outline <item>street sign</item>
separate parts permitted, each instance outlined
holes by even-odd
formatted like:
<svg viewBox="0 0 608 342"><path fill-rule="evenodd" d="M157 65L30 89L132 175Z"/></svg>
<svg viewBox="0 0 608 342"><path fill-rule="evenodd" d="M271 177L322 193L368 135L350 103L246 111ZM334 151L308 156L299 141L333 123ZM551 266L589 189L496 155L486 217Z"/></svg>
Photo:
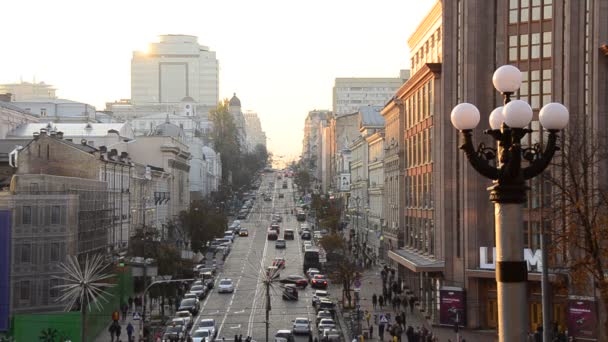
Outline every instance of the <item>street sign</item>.
<svg viewBox="0 0 608 342"><path fill-rule="evenodd" d="M381 324L388 324L388 322L387 318L383 315L382 314L380 321Z"/></svg>
<svg viewBox="0 0 608 342"><path fill-rule="evenodd" d="M133 315L133 320L135 320L136 321L141 319L141 316L139 312L134 312Z"/></svg>

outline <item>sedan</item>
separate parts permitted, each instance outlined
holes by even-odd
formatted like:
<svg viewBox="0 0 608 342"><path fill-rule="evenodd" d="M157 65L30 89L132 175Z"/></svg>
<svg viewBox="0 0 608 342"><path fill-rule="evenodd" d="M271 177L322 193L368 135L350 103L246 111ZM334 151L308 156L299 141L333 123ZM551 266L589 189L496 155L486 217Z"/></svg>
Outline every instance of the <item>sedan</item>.
<svg viewBox="0 0 608 342"><path fill-rule="evenodd" d="M239 232L239 236L243 237L248 236L248 230L245 228L241 228Z"/></svg>
<svg viewBox="0 0 608 342"><path fill-rule="evenodd" d="M313 293L312 300L312 305L315 306L319 303L321 299L326 298L328 298L329 295L327 291L323 290L317 290Z"/></svg>
<svg viewBox="0 0 608 342"><path fill-rule="evenodd" d="M284 268L285 266L285 258L281 257L277 257L273 260L273 264L272 265L277 267L280 268Z"/></svg>
<svg viewBox="0 0 608 342"><path fill-rule="evenodd" d="M327 310L322 310L318 312L316 318L316 324L318 325L322 319L329 319L333 318L333 316L331 312Z"/></svg>
<svg viewBox="0 0 608 342"><path fill-rule="evenodd" d="M311 332L310 323L308 319L306 318L296 318L293 322L293 326L292 328L293 334L310 334Z"/></svg>
<svg viewBox="0 0 608 342"><path fill-rule="evenodd" d="M215 319L201 319L197 325L197 330L201 329L205 329L210 331L211 334L214 338L217 337L217 332L215 323Z"/></svg>
<svg viewBox="0 0 608 342"><path fill-rule="evenodd" d="M184 319L188 328L191 328L193 324L193 318L192 314L188 311L179 311L177 312L176 313L176 318L180 318Z"/></svg>
<svg viewBox="0 0 608 342"><path fill-rule="evenodd" d="M190 299L185 299L181 301L178 311L188 311L193 315L197 315L199 311L199 305L198 300L193 298L188 298Z"/></svg>
<svg viewBox="0 0 608 342"><path fill-rule="evenodd" d="M214 337L210 331L210 330L202 328L198 328L192 335L192 342L212 342L214 341Z"/></svg>
<svg viewBox="0 0 608 342"><path fill-rule="evenodd" d="M233 279L228 279L224 278L226 279L221 279L218 286L218 293L233 293L234 291L234 284L232 280Z"/></svg>
<svg viewBox="0 0 608 342"><path fill-rule="evenodd" d="M199 299L201 299L205 297L207 289L207 287L201 284L202 285L195 285L191 287L189 292L197 295Z"/></svg>
<svg viewBox="0 0 608 342"><path fill-rule="evenodd" d="M290 275L285 278L280 280L281 283L286 284L293 284L297 286L297 287L306 288L308 284L308 283L307 279L301 276L297 275Z"/></svg>
<svg viewBox="0 0 608 342"><path fill-rule="evenodd" d="M317 289L315 288L326 289L328 285L328 283L327 279L324 275L318 274L314 276L311 281L311 287Z"/></svg>
<svg viewBox="0 0 608 342"><path fill-rule="evenodd" d="M322 336L322 339L331 342L336 342L341 341L341 333L337 329L333 328L329 329L324 329L321 333L320 331L320 336Z"/></svg>
<svg viewBox="0 0 608 342"><path fill-rule="evenodd" d="M330 318L324 318L320 320L318 326L318 330L320 335L322 334L323 330L328 329L335 329L336 325L334 320Z"/></svg>
<svg viewBox="0 0 608 342"><path fill-rule="evenodd" d="M166 342L173 341L179 341L183 340L185 331L184 331L182 326L171 326L167 327L163 335L162 341L168 341Z"/></svg>
<svg viewBox="0 0 608 342"><path fill-rule="evenodd" d="M278 239L275 244L275 248L280 249L285 249L286 247L286 241L283 239Z"/></svg>

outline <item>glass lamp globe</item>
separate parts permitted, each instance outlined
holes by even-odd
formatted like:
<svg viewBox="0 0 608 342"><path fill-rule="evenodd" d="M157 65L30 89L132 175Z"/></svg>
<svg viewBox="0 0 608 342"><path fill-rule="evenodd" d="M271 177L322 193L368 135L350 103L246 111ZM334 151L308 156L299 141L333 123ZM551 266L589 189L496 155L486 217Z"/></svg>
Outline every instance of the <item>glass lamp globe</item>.
<svg viewBox="0 0 608 342"><path fill-rule="evenodd" d="M500 107L495 108L491 113L489 117L489 123L491 128L495 130L501 128L502 124L505 120L503 112L504 107L500 105Z"/></svg>
<svg viewBox="0 0 608 342"><path fill-rule="evenodd" d="M492 80L495 88L502 93L512 93L518 90L521 84L522 80L522 76L520 71L517 67L510 65L503 65L494 72Z"/></svg>
<svg viewBox="0 0 608 342"><path fill-rule="evenodd" d="M554 130L560 130L566 127L568 123L569 119L569 113L567 108L563 105L559 103L550 103L542 107L539 114L539 119L542 126L547 129Z"/></svg>
<svg viewBox="0 0 608 342"><path fill-rule="evenodd" d="M460 130L469 130L475 128L478 124L480 120L480 113L476 106L472 104L468 103L461 103L454 107L451 113L451 121L454 127Z"/></svg>
<svg viewBox="0 0 608 342"><path fill-rule="evenodd" d="M513 100L506 104L503 111L505 122L509 127L516 128L523 128L527 126L530 122L533 116L533 112L532 109L528 103L522 100Z"/></svg>

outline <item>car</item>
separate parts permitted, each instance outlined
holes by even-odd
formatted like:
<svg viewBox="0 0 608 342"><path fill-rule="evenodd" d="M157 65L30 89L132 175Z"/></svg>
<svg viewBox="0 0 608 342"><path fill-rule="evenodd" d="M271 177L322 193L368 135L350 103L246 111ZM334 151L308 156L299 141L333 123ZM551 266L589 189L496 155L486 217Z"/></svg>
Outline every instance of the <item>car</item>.
<svg viewBox="0 0 608 342"><path fill-rule="evenodd" d="M215 319L202 319L198 322L197 326L197 330L200 329L204 329L208 330L213 334L211 334L214 338L217 337L217 331L215 321Z"/></svg>
<svg viewBox="0 0 608 342"><path fill-rule="evenodd" d="M210 330L202 328L198 328L191 336L192 338L192 342L213 342L215 337L211 334Z"/></svg>
<svg viewBox="0 0 608 342"><path fill-rule="evenodd" d="M193 323L193 315L188 311L177 311L175 315L177 319L178 318L183 318L186 322L187 327L190 328L192 327Z"/></svg>
<svg viewBox="0 0 608 342"><path fill-rule="evenodd" d="M237 216L238 219L246 219L248 214L249 213L245 210L241 210L241 212L240 210Z"/></svg>
<svg viewBox="0 0 608 342"><path fill-rule="evenodd" d="M232 242L233 242L235 237L235 233L233 231L229 230L224 233L224 238L230 239L231 241Z"/></svg>
<svg viewBox="0 0 608 342"><path fill-rule="evenodd" d="M272 265L278 267L280 269L285 267L285 258L281 257L275 257L275 258Z"/></svg>
<svg viewBox="0 0 608 342"><path fill-rule="evenodd" d="M185 331L183 326L173 325L167 327L163 335L162 341L181 341L184 339L185 335Z"/></svg>
<svg viewBox="0 0 608 342"><path fill-rule="evenodd" d="M316 310L320 311L325 310L335 313L336 308L336 304L332 301L329 299L325 298L321 298L317 305L315 306Z"/></svg>
<svg viewBox="0 0 608 342"><path fill-rule="evenodd" d="M316 318L316 324L318 325L321 320L321 319L328 318L333 318L333 315L331 311L327 310L322 310L318 312Z"/></svg>
<svg viewBox="0 0 608 342"><path fill-rule="evenodd" d="M187 292L189 293L184 294L184 299L196 299L197 302L199 302L198 296L197 294L191 293Z"/></svg>
<svg viewBox="0 0 608 342"><path fill-rule="evenodd" d="M197 315L199 311L199 303L198 299L192 298L186 298L181 301L179 306L178 311L188 311L193 315Z"/></svg>
<svg viewBox="0 0 608 342"><path fill-rule="evenodd" d="M275 244L275 248L280 249L285 249L286 247L286 241L283 239L277 239Z"/></svg>
<svg viewBox="0 0 608 342"><path fill-rule="evenodd" d="M293 334L291 330L278 330L276 334L275 335L274 342L294 342L295 340Z"/></svg>
<svg viewBox="0 0 608 342"><path fill-rule="evenodd" d="M329 328L331 329L324 329L321 333L320 331L321 340L331 342L337 342L341 341L341 335L340 331L334 328Z"/></svg>
<svg viewBox="0 0 608 342"><path fill-rule="evenodd" d="M274 214L273 217L273 221L275 221L279 223L283 222L282 221L282 216L278 214Z"/></svg>
<svg viewBox="0 0 608 342"><path fill-rule="evenodd" d="M284 239L287 240L294 240L294 231L290 229L285 229L284 232Z"/></svg>
<svg viewBox="0 0 608 342"><path fill-rule="evenodd" d="M199 270L199 274L210 273L214 276L215 276L216 272L216 267L206 267Z"/></svg>
<svg viewBox="0 0 608 342"><path fill-rule="evenodd" d="M310 334L311 332L310 323L308 319L309 318L305 318L299 317L301 318L296 318L293 322L292 330L294 335L297 334Z"/></svg>
<svg viewBox="0 0 608 342"><path fill-rule="evenodd" d="M233 279L223 278L225 279L221 279L218 286L218 293L233 293L234 291L234 284L232 280Z"/></svg>
<svg viewBox="0 0 608 342"><path fill-rule="evenodd" d="M290 275L285 278L281 279L280 282L284 284L292 284L298 287L302 288L306 288L308 284L308 280L305 278L299 275Z"/></svg>
<svg viewBox="0 0 608 342"><path fill-rule="evenodd" d="M326 289L328 285L328 283L327 279L324 275L318 274L311 279L311 288L315 288L315 289L319 288L322 289Z"/></svg>
<svg viewBox="0 0 608 342"><path fill-rule="evenodd" d="M324 318L320 320L317 326L319 333L321 334L323 330L327 329L331 329L336 327L336 324L334 320L330 318Z"/></svg>
<svg viewBox="0 0 608 342"><path fill-rule="evenodd" d="M207 287L203 285L195 285L190 288L189 292L197 295L199 299L203 299L206 296L207 292Z"/></svg>
<svg viewBox="0 0 608 342"><path fill-rule="evenodd" d="M307 248L311 248L313 246L311 241L304 241L302 244L302 252L304 252Z"/></svg>
<svg viewBox="0 0 608 342"><path fill-rule="evenodd" d="M264 199L264 201L268 202L272 201L272 198L268 196L265 196Z"/></svg>
<svg viewBox="0 0 608 342"><path fill-rule="evenodd" d="M316 275L321 273L320 272L317 268L309 268L306 272L306 276L307 276L309 280L313 278L315 274Z"/></svg>
<svg viewBox="0 0 608 342"><path fill-rule="evenodd" d="M296 286L292 284L287 284L283 286L282 297L285 300L298 300L298 292Z"/></svg>
<svg viewBox="0 0 608 342"><path fill-rule="evenodd" d="M239 231L239 236L244 237L249 235L248 230L247 228L241 228Z"/></svg>
<svg viewBox="0 0 608 342"><path fill-rule="evenodd" d="M280 226L278 224L274 223L272 223L270 229L276 231L277 234L280 234Z"/></svg>
<svg viewBox="0 0 608 342"><path fill-rule="evenodd" d="M278 239L278 235L275 230L269 229L267 233L267 239L270 240L276 240Z"/></svg>
<svg viewBox="0 0 608 342"><path fill-rule="evenodd" d="M327 298L329 297L329 293L327 291L323 290L317 290L313 293L312 300L312 305L315 306L320 302L322 298Z"/></svg>
<svg viewBox="0 0 608 342"><path fill-rule="evenodd" d="M284 194L283 193L279 193L279 197L278 195L279 198L284 198Z"/></svg>
<svg viewBox="0 0 608 342"><path fill-rule="evenodd" d="M189 327L188 325L188 321L184 318L180 317L176 317L171 320L168 325L171 325L182 326L184 332L186 332Z"/></svg>
<svg viewBox="0 0 608 342"><path fill-rule="evenodd" d="M311 240L311 234L308 232L306 231L302 233L301 238L303 240Z"/></svg>
<svg viewBox="0 0 608 342"><path fill-rule="evenodd" d="M209 290L213 288L214 287L214 283L215 281L213 273L209 272L205 272L200 274L200 278L201 278L203 283L207 288Z"/></svg>

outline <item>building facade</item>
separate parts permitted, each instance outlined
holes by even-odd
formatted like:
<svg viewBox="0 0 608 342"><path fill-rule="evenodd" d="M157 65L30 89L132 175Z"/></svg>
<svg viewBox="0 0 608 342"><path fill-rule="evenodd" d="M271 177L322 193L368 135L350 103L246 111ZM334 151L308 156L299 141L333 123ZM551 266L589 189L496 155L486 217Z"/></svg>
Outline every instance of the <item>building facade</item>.
<svg viewBox="0 0 608 342"><path fill-rule="evenodd" d="M32 123L36 123L40 120L26 111L8 102L0 101L0 139L5 139L9 133L14 129L21 125Z"/></svg>
<svg viewBox="0 0 608 342"><path fill-rule="evenodd" d="M4 102L21 101L27 101L37 99L56 99L56 89L51 85L41 82L22 82L16 83L0 84L0 94L10 94L11 96Z"/></svg>
<svg viewBox="0 0 608 342"><path fill-rule="evenodd" d="M248 151L254 151L257 145L261 145L266 147L266 135L262 128L261 122L259 117L257 113L252 111L245 111L243 114L245 122L245 128L247 140L247 145Z"/></svg>
<svg viewBox="0 0 608 342"><path fill-rule="evenodd" d="M358 111L360 107L369 105L374 106L384 106L391 98L404 81L400 76L395 78L336 78L333 90L333 112L335 116L339 116L356 112Z"/></svg>

